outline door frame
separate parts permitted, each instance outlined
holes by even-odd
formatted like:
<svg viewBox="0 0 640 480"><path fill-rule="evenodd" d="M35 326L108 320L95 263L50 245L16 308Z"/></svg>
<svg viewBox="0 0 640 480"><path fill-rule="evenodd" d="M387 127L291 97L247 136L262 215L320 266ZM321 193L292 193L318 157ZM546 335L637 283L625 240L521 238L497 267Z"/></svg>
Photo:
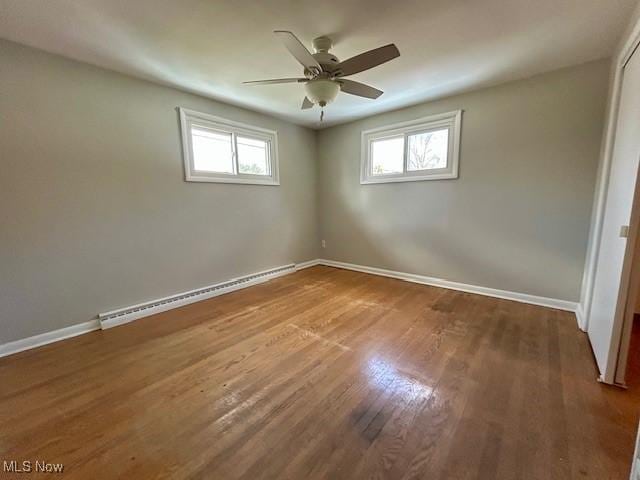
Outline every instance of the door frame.
<svg viewBox="0 0 640 480"><path fill-rule="evenodd" d="M598 171L590 234L582 285L581 298L576 314L579 327L584 331L588 330L592 305L594 285L601 242L605 207L615 142L625 68L629 60L640 45L640 18L637 18L620 52L615 58L613 77L611 84L610 97L605 127L605 137L601 153L602 161ZM626 281L624 265L618 297L609 354L605 371L600 373L600 381L611 384L615 383L617 361L619 357L629 281L629 274L627 270ZM633 253L629 246L632 242L628 238L623 265L629 264L628 257ZM637 231L633 232L630 224L630 233L637 235ZM632 220L635 218L632 211ZM636 194L638 188L636 182Z"/></svg>

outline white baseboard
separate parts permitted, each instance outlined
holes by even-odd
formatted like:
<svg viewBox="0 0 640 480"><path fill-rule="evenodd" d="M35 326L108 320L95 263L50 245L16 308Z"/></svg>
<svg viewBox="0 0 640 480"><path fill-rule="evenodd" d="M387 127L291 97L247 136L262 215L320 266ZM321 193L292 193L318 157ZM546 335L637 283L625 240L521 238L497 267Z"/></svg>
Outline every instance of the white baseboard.
<svg viewBox="0 0 640 480"><path fill-rule="evenodd" d="M567 311L576 312L578 304L575 302L531 295L527 294L484 287L454 282L437 278L420 275L377 268L324 259L320 259L317 264L356 271L398 279L416 283L439 287L487 296L558 309Z"/></svg>
<svg viewBox="0 0 640 480"><path fill-rule="evenodd" d="M577 319L578 326L583 332L587 332L586 320L584 315L584 311L582 303L578 303L575 310L576 319Z"/></svg>
<svg viewBox="0 0 640 480"><path fill-rule="evenodd" d="M319 259L314 259L308 261L302 262L295 265L295 267L296 271L297 271L311 267L315 266L320 264L321 260Z"/></svg>
<svg viewBox="0 0 640 480"><path fill-rule="evenodd" d="M236 278L220 283L142 303L99 314L98 316L102 330L127 323L151 315L207 299L254 285L297 271L295 263Z"/></svg>
<svg viewBox="0 0 640 480"><path fill-rule="evenodd" d="M6 356L23 351L80 335L100 329L100 325L98 319L85 322L60 329L29 337L0 345L0 357Z"/></svg>

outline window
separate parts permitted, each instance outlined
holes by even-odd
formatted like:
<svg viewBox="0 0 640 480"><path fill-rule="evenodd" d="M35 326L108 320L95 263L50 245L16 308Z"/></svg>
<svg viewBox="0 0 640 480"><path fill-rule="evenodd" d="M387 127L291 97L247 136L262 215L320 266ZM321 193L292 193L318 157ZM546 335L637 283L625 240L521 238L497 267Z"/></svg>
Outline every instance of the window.
<svg viewBox="0 0 640 480"><path fill-rule="evenodd" d="M251 126L209 115L181 108L180 113L185 171L186 181L279 185L277 155L277 132Z"/></svg>
<svg viewBox="0 0 640 480"><path fill-rule="evenodd" d="M455 111L362 132L362 149L361 184L447 179L458 178L459 149L462 111Z"/></svg>

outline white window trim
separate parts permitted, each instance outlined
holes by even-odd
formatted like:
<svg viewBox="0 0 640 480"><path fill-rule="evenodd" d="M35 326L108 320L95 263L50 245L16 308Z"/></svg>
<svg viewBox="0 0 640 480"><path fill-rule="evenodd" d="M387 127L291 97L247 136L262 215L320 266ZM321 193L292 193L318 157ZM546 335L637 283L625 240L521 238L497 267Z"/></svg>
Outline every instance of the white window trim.
<svg viewBox="0 0 640 480"><path fill-rule="evenodd" d="M451 179L458 178L462 110L458 110L385 126L363 131L361 135L361 184L368 184L417 181ZM439 129L447 126L449 133L447 168L416 171L407 171L407 135ZM405 140L405 151L403 157L403 173L381 175L372 175L371 170L371 145L372 141L388 137L397 137L404 136Z"/></svg>
<svg viewBox="0 0 640 480"><path fill-rule="evenodd" d="M278 146L277 131L267 129L184 108L179 107L185 176L185 181L192 182L206 182L263 185L280 185L279 178ZM205 127L211 128L216 130L264 140L269 143L269 160L271 172L269 176L237 173L231 174L216 172L197 171L193 167L193 156L191 132L191 125L194 121L203 123ZM234 165L237 165L236 148L233 145Z"/></svg>

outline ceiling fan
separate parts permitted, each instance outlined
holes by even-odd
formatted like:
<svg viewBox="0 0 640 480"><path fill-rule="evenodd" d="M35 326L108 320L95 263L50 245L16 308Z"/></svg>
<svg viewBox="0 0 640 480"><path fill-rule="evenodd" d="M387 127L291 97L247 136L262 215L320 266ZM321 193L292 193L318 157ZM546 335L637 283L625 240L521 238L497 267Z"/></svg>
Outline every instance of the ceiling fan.
<svg viewBox="0 0 640 480"><path fill-rule="evenodd" d="M332 41L329 37L323 36L313 39L313 48L315 53L311 54L298 38L290 31L274 31L288 50L304 68L303 77L250 81L242 83L253 85L262 85L288 83L304 83L306 94L301 106L303 110L311 108L316 104L323 108L334 100L340 91L354 95L372 99L378 98L383 92L373 87L345 78L343 78L372 68L398 57L400 53L394 44L389 44L363 53L341 62L337 57L329 52L333 45ZM324 114L322 109L320 120L322 121Z"/></svg>

